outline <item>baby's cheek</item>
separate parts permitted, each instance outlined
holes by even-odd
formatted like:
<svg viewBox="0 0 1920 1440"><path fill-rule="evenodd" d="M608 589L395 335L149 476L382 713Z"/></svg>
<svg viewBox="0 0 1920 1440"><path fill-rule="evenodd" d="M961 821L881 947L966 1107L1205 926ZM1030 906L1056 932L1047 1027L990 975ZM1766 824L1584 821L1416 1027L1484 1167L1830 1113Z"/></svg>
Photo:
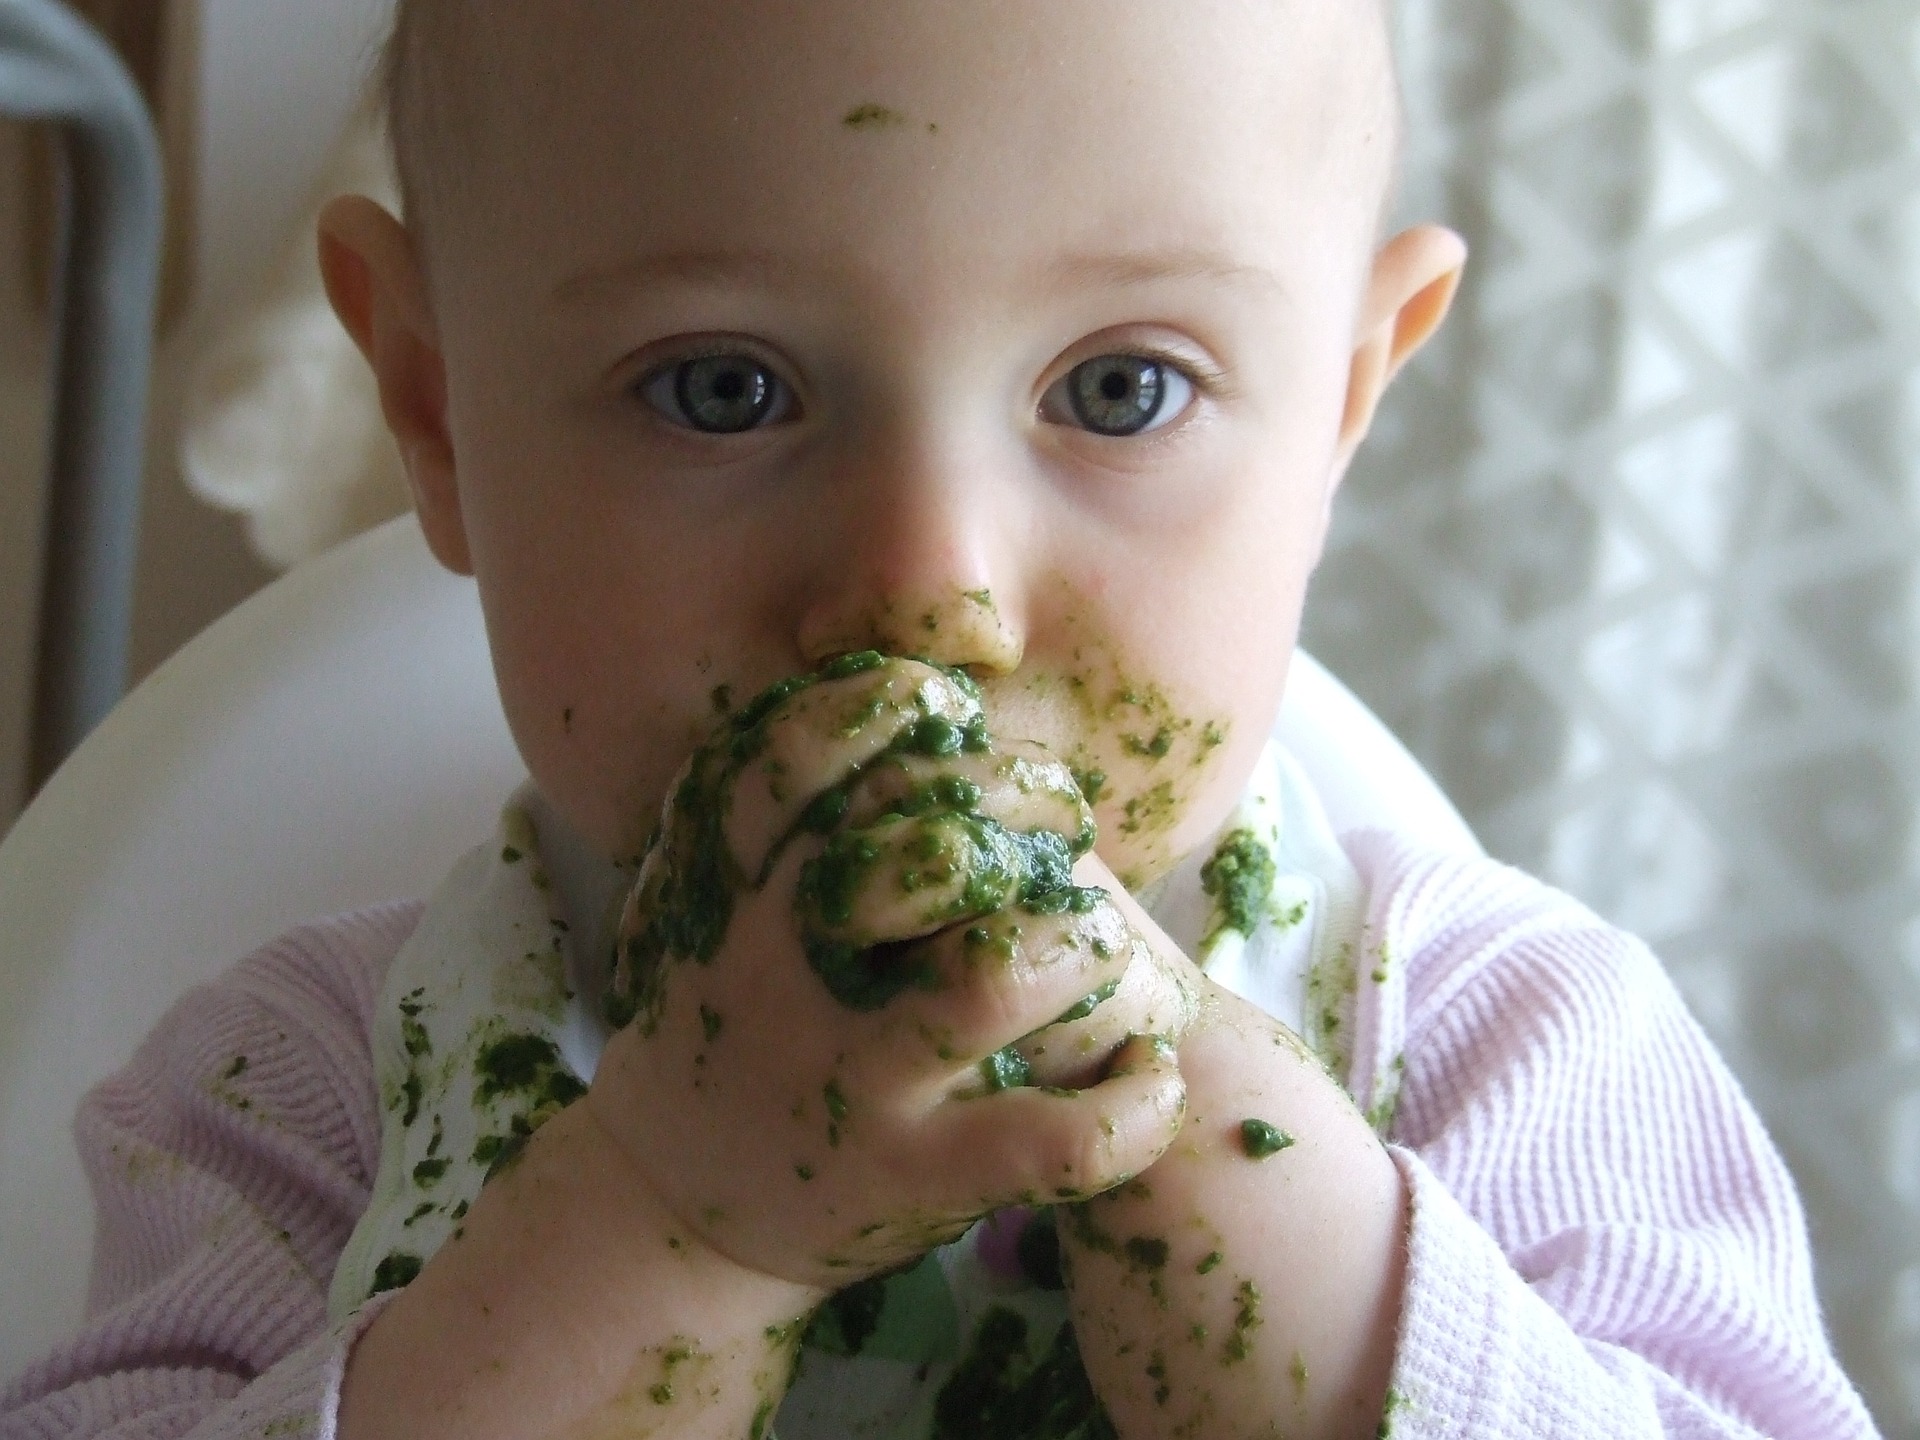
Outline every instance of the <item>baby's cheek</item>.
<svg viewBox="0 0 1920 1440"><path fill-rule="evenodd" d="M1183 706L1156 682L1136 680L1108 666L1059 672L1034 669L989 689L988 708L996 733L1036 740L1064 759L1096 815L1099 853L1125 884L1134 889L1164 872L1224 818L1258 750L1258 731L1251 746L1236 743L1236 725L1227 710Z"/></svg>
<svg viewBox="0 0 1920 1440"><path fill-rule="evenodd" d="M1184 744L1177 742L1157 754L1164 732L1157 732L1148 742L1152 748L1142 755L1137 732L1097 737L1083 744L1084 757L1076 760L1075 769L1098 794L1093 804L1099 829L1098 851L1126 886L1135 890L1164 872L1216 827L1230 805L1235 787L1222 785L1227 729L1216 722L1205 722L1201 735Z"/></svg>
<svg viewBox="0 0 1920 1440"><path fill-rule="evenodd" d="M678 715L612 704L580 686L558 686L529 696L509 708L509 721L518 749L539 789L582 837L611 859L636 860L654 829L674 771L704 735L704 728Z"/></svg>

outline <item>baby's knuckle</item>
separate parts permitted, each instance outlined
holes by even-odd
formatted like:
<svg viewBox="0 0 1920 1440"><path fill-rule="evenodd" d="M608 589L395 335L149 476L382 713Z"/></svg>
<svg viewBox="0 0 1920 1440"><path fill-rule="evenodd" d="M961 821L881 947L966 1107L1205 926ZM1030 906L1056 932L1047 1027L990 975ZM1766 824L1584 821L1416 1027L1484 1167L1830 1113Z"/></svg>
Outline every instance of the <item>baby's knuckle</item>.
<svg viewBox="0 0 1920 1440"><path fill-rule="evenodd" d="M1086 1112L1070 1132L1062 1135L1056 1146L1056 1165L1051 1179L1053 1199L1066 1201L1079 1199L1103 1191L1124 1177L1116 1142L1122 1133L1116 1121L1097 1106L1084 1100L1078 1103Z"/></svg>
<svg viewBox="0 0 1920 1440"><path fill-rule="evenodd" d="M849 796L844 784L878 757L930 726L954 731L980 711L964 680L918 662L864 652L837 658L809 676L795 677L769 689L730 720L717 740L736 776L752 776L758 783L737 787L727 826L728 839L743 868L754 874L798 828L826 834L840 826Z"/></svg>
<svg viewBox="0 0 1920 1440"><path fill-rule="evenodd" d="M1045 1003L1037 996L1032 969L1020 960L966 963L952 1001L954 1023L962 1033L978 1037L997 1048L1043 1026L1049 1018Z"/></svg>
<svg viewBox="0 0 1920 1440"><path fill-rule="evenodd" d="M861 946L931 935L957 923L998 910L1012 900L1019 878L968 816L945 814L916 818L888 816L863 829L842 831L801 868L797 897L806 927L823 938Z"/></svg>

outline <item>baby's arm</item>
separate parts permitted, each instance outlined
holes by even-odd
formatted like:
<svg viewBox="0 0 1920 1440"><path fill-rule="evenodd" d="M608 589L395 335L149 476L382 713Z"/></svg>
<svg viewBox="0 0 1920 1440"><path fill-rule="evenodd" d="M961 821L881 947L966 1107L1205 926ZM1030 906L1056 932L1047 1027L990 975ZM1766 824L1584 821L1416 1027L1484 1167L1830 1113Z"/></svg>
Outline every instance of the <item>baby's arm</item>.
<svg viewBox="0 0 1920 1440"><path fill-rule="evenodd" d="M1060 1213L1058 1223L1083 1361L1122 1436L1286 1435L1293 1437L1372 1437L1381 1425L1392 1364L1403 1268L1406 1203L1397 1168L1348 1097L1295 1036L1256 1008L1198 977L1199 1015L1178 1049L1190 1107L1181 1136L1137 1181ZM1142 912L1124 899L1137 932L1165 956L1179 953Z"/></svg>
<svg viewBox="0 0 1920 1440"><path fill-rule="evenodd" d="M1182 1381L1171 1375L1166 1406L1142 1389L1153 1348L1197 1300L1213 1341L1219 1299L1189 1290L1188 1250L1173 1242L1183 1218L1201 1212L1225 1233L1214 1277L1232 1272L1237 1243L1261 1257L1293 1246L1326 1247L1278 1270L1275 1286L1324 1285L1346 1266L1353 1290L1287 1308L1305 1327L1298 1371L1283 1348L1257 1386L1244 1363L1214 1373L1212 1410L1192 1434L1375 1433L1601 1440L1688 1435L1786 1440L1866 1440L1875 1430L1822 1334L1803 1220L1790 1178L1751 1108L1647 949L1539 883L1487 861L1421 854L1386 835L1365 835L1352 851L1371 893L1368 944L1378 963L1361 989L1354 1074L1399 1083L1393 1146L1368 1148L1354 1135L1351 1184L1336 1171L1305 1185L1311 1142L1342 1130L1338 1104L1311 1123L1275 1069L1232 1036L1258 1035L1260 1026L1202 1026L1182 1050L1192 1110L1181 1139L1145 1176L1148 1196L1116 1194L1086 1208L1122 1249L1135 1234L1169 1238L1161 1309L1148 1272L1114 1263L1104 1239L1090 1245L1062 1218L1083 1325L1098 1336L1101 1307L1150 1339L1146 1350L1083 1345L1124 1435L1178 1434ZM1293 1419L1299 1397L1363 1374L1318 1363L1310 1346L1351 1327L1377 1273L1392 1274L1379 1288L1377 1369L1358 1391L1379 1400L1392 1344L1385 1417L1317 1433ZM1405 1186L1385 1273L1344 1247L1376 1230L1375 1162L1387 1162ZM1235 1110L1290 1131L1297 1143L1256 1163L1235 1156ZM1265 1284L1248 1338L1250 1362L1278 1337ZM1272 1186L1263 1200L1242 1182L1251 1173Z"/></svg>
<svg viewBox="0 0 1920 1440"><path fill-rule="evenodd" d="M1351 836L1348 846L1370 895L1369 933L1386 983L1360 986L1355 1075L1386 1075L1403 1058L1392 1154L1410 1189L1409 1255L1397 1357L1395 1433L1594 1437L1598 1440L1675 1435L1812 1440L1859 1440L1876 1432L1823 1334L1804 1219L1789 1172L1746 1098L1648 948L1544 884L1486 860L1424 853L1395 836Z"/></svg>
<svg viewBox="0 0 1920 1440"><path fill-rule="evenodd" d="M343 1394L340 1434L346 1440L374 1437L663 1435L733 1437L760 1432L784 1388L799 1324L826 1292L736 1265L694 1239L651 1195L648 1179L598 1125L589 1105L578 1103L540 1128L515 1164L483 1189L463 1229L389 1306L355 1351Z"/></svg>
<svg viewBox="0 0 1920 1440"><path fill-rule="evenodd" d="M188 1433L208 1440L276 1434L317 1434L337 1392L339 1362L354 1327L328 1331L327 1284L355 1218L366 1203L378 1154L379 1114L367 1037L385 969L419 918L416 904L391 904L307 924L278 938L174 1004L126 1067L86 1095L73 1131L93 1191L96 1220L88 1320L75 1334L0 1392L0 1436L8 1440Z"/></svg>

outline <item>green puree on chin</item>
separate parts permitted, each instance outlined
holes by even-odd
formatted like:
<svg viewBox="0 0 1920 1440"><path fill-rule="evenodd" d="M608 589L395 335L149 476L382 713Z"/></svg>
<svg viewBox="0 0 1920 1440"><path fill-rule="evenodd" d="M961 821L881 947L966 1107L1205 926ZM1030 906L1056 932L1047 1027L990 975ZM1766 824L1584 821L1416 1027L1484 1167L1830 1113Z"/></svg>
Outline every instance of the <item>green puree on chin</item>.
<svg viewBox="0 0 1920 1440"><path fill-rule="evenodd" d="M795 904L808 963L835 998L852 1010L876 1011L908 988L938 983L930 961L914 942L865 944L843 933L868 887L898 875L902 884L962 879L946 911L926 918L952 924L1014 907L1036 914L1087 913L1102 893L1072 884L1072 864L1094 846L1093 825L1070 837L1050 831L1013 832L978 808L983 795L978 785L958 774L936 775L861 829L843 828L855 785L871 765L904 756L933 759L994 753L975 684L964 672L936 665L977 707L961 722L935 712L905 717L884 750L808 803L791 833L777 842L758 876L743 873L726 840L725 821L739 774L766 751L769 729L789 701L821 681L843 680L884 667L889 658L869 650L839 657L815 671L779 681L725 717L692 759L674 797L675 830L649 840L648 857L667 846L649 897L645 927L625 940L605 1008L614 1025L656 1022L667 962L683 958L708 964L721 947L738 894L765 884L786 844L803 834L825 838L824 848L800 867ZM1009 1053L993 1058L989 1089L1025 1084L1024 1065ZM905 851L884 848L880 837L904 821L915 824ZM1088 1013L1110 990L1082 1001Z"/></svg>

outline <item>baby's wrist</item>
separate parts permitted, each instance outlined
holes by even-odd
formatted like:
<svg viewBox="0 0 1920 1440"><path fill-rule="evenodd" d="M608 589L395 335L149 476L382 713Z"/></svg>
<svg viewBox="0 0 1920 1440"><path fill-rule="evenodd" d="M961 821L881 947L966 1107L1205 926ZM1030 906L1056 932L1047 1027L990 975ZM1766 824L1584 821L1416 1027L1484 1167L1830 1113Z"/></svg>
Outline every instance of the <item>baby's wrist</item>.
<svg viewBox="0 0 1920 1440"><path fill-rule="evenodd" d="M1403 1273L1406 1202L1398 1170L1350 1099L1296 1038L1242 1002L1217 994L1179 1048L1189 1107L1180 1138L1138 1180L1075 1208L1059 1225L1076 1322L1085 1336L1083 1359L1122 1431L1193 1423L1213 1405L1226 1414L1251 1397L1286 1395L1298 1434L1340 1434L1356 1415L1379 1419L1392 1363Z"/></svg>
<svg viewBox="0 0 1920 1440"><path fill-rule="evenodd" d="M488 1183L462 1228L362 1338L349 1369L342 1434L352 1437L546 1434L559 1418L584 1427L620 1414L656 1416L676 1435L738 1436L769 1417L785 1391L804 1324L825 1293L737 1265L679 1225L583 1100L541 1126L518 1160Z"/></svg>
<svg viewBox="0 0 1920 1440"><path fill-rule="evenodd" d="M765 1271L736 1259L711 1242L698 1226L676 1212L614 1130L605 1123L592 1092L551 1124L570 1116L577 1134L566 1137L570 1145L580 1147L587 1166L601 1175L597 1186L606 1209L591 1222L604 1234L620 1236L649 1269L666 1260L668 1277L684 1277L685 1285L670 1284L705 1296L734 1295L767 1325L779 1326L790 1313L805 1314L824 1300L831 1291Z"/></svg>

